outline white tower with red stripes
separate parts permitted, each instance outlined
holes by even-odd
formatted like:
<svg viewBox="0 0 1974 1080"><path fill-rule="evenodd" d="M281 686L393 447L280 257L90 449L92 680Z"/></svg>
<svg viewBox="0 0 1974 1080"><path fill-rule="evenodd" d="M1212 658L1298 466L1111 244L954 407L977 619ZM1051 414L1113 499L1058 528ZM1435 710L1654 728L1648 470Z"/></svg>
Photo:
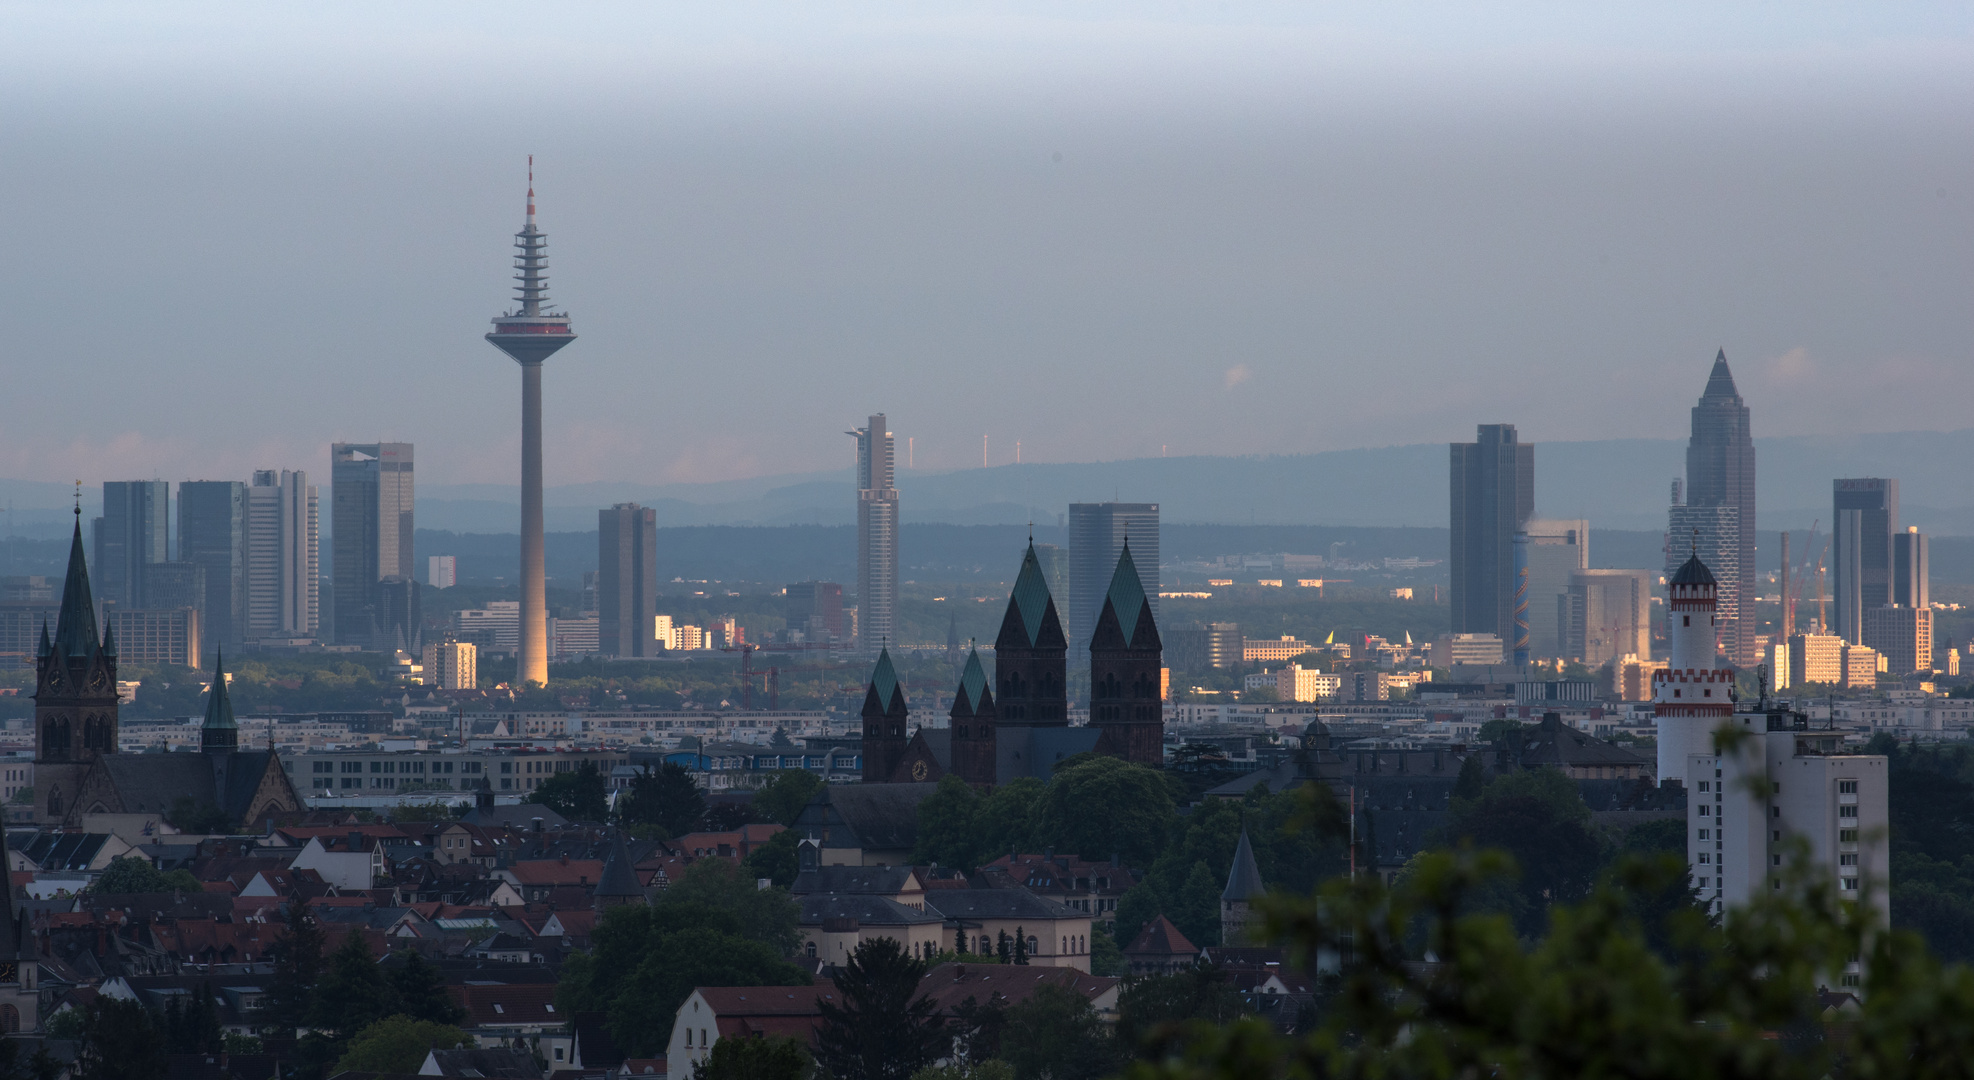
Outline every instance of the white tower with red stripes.
<svg viewBox="0 0 1974 1080"><path fill-rule="evenodd" d="M1720 665L1718 649L1720 629L1717 582L1711 572L1695 553L1680 567L1668 584L1669 667L1654 674L1654 706L1659 781L1678 780L1684 784L1688 755L1713 753L1712 734L1722 723L1732 721L1736 669Z"/></svg>

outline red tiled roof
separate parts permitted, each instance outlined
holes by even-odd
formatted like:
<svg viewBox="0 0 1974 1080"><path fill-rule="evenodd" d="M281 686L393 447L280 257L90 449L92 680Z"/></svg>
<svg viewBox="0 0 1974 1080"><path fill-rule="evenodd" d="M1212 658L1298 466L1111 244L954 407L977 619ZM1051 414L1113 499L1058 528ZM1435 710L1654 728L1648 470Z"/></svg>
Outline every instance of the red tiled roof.
<svg viewBox="0 0 1974 1080"><path fill-rule="evenodd" d="M1118 984L1118 979L1087 974L1072 968L946 963L934 968L921 979L919 993L937 1002L942 1012L948 1012L971 998L982 1004L997 993L1011 1005L1021 1003L1045 985L1058 985L1093 1000Z"/></svg>
<svg viewBox="0 0 1974 1080"><path fill-rule="evenodd" d="M1165 956L1197 955L1199 951L1167 917L1160 914L1144 927L1128 947L1123 950L1125 955L1142 955Z"/></svg>
<svg viewBox="0 0 1974 1080"><path fill-rule="evenodd" d="M516 881L526 886L593 886L600 880L603 864L602 860L573 860L549 859L517 861L508 869Z"/></svg>
<svg viewBox="0 0 1974 1080"><path fill-rule="evenodd" d="M834 984L828 980L818 980L809 986L695 987L696 991L723 1022L726 1018L819 1015L817 1000L837 1001Z"/></svg>
<svg viewBox="0 0 1974 1080"><path fill-rule="evenodd" d="M553 1004L556 988L554 984L449 985L446 990L469 1012L470 1026L561 1025L570 1021L570 1016L557 1013Z"/></svg>

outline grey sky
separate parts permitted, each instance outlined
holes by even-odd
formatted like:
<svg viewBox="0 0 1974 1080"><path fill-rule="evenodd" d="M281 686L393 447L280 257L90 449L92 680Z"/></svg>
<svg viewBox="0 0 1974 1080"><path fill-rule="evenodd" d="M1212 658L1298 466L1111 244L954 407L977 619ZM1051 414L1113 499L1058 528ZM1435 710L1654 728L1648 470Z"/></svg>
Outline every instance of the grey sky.
<svg viewBox="0 0 1974 1080"><path fill-rule="evenodd" d="M60 5L0 5L0 195L7 209L8 334L0 477L243 477L250 467L325 468L330 440L412 439L428 483L512 482L518 443L516 369L479 337L505 300L526 155L533 152L555 287L581 338L547 372L548 482L709 480L847 465L846 429L881 408L924 469L993 462L1086 460L1179 454L1296 452L1471 437L1475 422L1512 421L1536 441L1680 435L1715 348L1725 346L1763 434L1964 428L1974 393L1974 18L1963 5L1432 5L1064 4Z"/></svg>

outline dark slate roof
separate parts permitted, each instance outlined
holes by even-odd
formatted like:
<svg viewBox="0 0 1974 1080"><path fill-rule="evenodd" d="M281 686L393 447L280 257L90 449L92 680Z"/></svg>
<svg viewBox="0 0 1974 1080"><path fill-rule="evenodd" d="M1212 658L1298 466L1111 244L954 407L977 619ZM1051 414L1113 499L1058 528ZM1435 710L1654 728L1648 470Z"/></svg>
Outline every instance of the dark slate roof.
<svg viewBox="0 0 1974 1080"><path fill-rule="evenodd" d="M800 921L802 925L819 925L829 919L850 919L864 925L918 925L943 922L942 915L931 911L921 911L880 895L821 893L800 897Z"/></svg>
<svg viewBox="0 0 1974 1080"><path fill-rule="evenodd" d="M798 896L824 893L847 894L894 895L905 889L913 880L913 869L907 866L851 866L835 865L799 871L792 885L791 892Z"/></svg>
<svg viewBox="0 0 1974 1080"><path fill-rule="evenodd" d="M1162 956L1197 955L1199 950L1165 915L1160 914L1144 926L1138 935L1123 951L1125 955L1149 955Z"/></svg>
<svg viewBox="0 0 1974 1080"><path fill-rule="evenodd" d="M188 796L198 803L215 805L236 819L244 815L268 768L270 751L243 750L226 754L183 753L149 754L109 754L99 758L99 765L107 773L121 799L124 812L135 813L168 811L177 799Z"/></svg>
<svg viewBox="0 0 1974 1080"><path fill-rule="evenodd" d="M976 648L970 651L960 682L957 694L964 699L970 710L978 712L988 688L987 679Z"/></svg>
<svg viewBox="0 0 1974 1080"><path fill-rule="evenodd" d="M1021 626L1031 647L1038 643L1043 628L1044 618L1052 601L1052 597L1043 573L1031 538L1010 597L1010 614L1019 614Z"/></svg>
<svg viewBox="0 0 1974 1080"><path fill-rule="evenodd" d="M526 829L532 829L532 818L539 817L543 819L544 827L551 829L566 824L568 820L544 804L519 804L515 805L497 805L491 808L475 808L468 811L459 819L464 823L487 827L508 827Z"/></svg>
<svg viewBox="0 0 1974 1080"><path fill-rule="evenodd" d="M1524 767L1549 766L1559 768L1598 766L1639 766L1645 763L1643 757L1563 724L1559 713L1547 713L1525 743L1520 760Z"/></svg>
<svg viewBox="0 0 1974 1080"><path fill-rule="evenodd" d="M1701 399L1730 399L1738 403L1740 397L1724 354L1724 349L1719 349Z"/></svg>
<svg viewBox="0 0 1974 1080"><path fill-rule="evenodd" d="M1243 828L1240 834L1227 883L1222 895L1222 901L1249 901L1259 898L1266 890L1254 856L1247 831Z"/></svg>
<svg viewBox="0 0 1974 1080"><path fill-rule="evenodd" d="M925 902L928 909L936 911L947 919L1022 918L1050 919L1073 918L1085 913L1019 888L1006 889L938 889L927 892Z"/></svg>
<svg viewBox="0 0 1974 1080"><path fill-rule="evenodd" d="M493 1080L540 1080L540 1070L535 1064L531 1053L525 1050L505 1049L475 1049L471 1050L432 1050L429 1058L438 1068L438 1075L446 1077L484 1077Z"/></svg>
<svg viewBox="0 0 1974 1080"><path fill-rule="evenodd" d="M863 711L866 716L908 712L908 705L887 647L882 647L869 682Z"/></svg>
<svg viewBox="0 0 1974 1080"><path fill-rule="evenodd" d="M644 891L636 876L634 864L621 833L614 837L593 894L598 897L643 897Z"/></svg>
<svg viewBox="0 0 1974 1080"><path fill-rule="evenodd" d="M94 653L100 642L80 531L78 515L75 525L54 644L60 654L71 657L86 657Z"/></svg>
<svg viewBox="0 0 1974 1080"><path fill-rule="evenodd" d="M8 837L8 844L43 871L87 870L109 838L109 834L68 833L47 831L28 834L16 834Z"/></svg>
<svg viewBox="0 0 1974 1080"><path fill-rule="evenodd" d="M1051 778L1055 764L1073 755L1095 749L1098 739L1103 734L1101 727L1025 727L1003 724L996 728L996 781L1006 783L1024 776L1031 776L1045 781Z"/></svg>
<svg viewBox="0 0 1974 1080"><path fill-rule="evenodd" d="M859 847L872 850L909 850L916 845L918 805L937 788L933 783L887 784L885 783L830 785L805 809L797 827L806 834L818 834L821 828L848 829L850 837L833 834L828 842L830 847ZM843 839L854 839L855 843L844 843Z"/></svg>
<svg viewBox="0 0 1974 1080"><path fill-rule="evenodd" d="M1131 555L1128 538L1124 544L1105 599L1114 608L1120 628L1136 628L1139 612L1146 606L1146 598L1141 579Z"/></svg>
<svg viewBox="0 0 1974 1080"><path fill-rule="evenodd" d="M941 769L950 771L952 765L951 744L953 731L949 728L938 728L920 727L915 734L915 738L923 740L926 747Z"/></svg>
<svg viewBox="0 0 1974 1080"><path fill-rule="evenodd" d="M1669 583L1673 586L1712 586L1716 584L1716 579L1695 552L1683 563Z"/></svg>
<svg viewBox="0 0 1974 1080"><path fill-rule="evenodd" d="M223 653L216 651L216 659L212 685L209 695L203 725L203 729L233 729L237 728L223 665Z"/></svg>

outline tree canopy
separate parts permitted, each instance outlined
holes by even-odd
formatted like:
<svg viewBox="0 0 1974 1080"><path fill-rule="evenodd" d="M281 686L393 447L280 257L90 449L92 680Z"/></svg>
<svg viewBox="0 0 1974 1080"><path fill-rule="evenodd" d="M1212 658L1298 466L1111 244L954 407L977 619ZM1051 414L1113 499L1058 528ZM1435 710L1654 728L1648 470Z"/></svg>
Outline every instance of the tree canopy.
<svg viewBox="0 0 1974 1080"><path fill-rule="evenodd" d="M665 762L658 769L642 768L632 780L630 786L618 799L618 816L624 824L656 826L668 836L678 836L696 830L708 812L705 794L693 780L689 771L677 763Z"/></svg>
<svg viewBox="0 0 1974 1080"><path fill-rule="evenodd" d="M335 1066L336 1072L351 1071L416 1074L432 1049L474 1048L476 1041L458 1027L398 1014L376 1021L353 1035Z"/></svg>
<svg viewBox="0 0 1974 1080"><path fill-rule="evenodd" d="M90 887L92 891L108 895L171 892L200 892L204 887L193 874L186 870L160 871L146 858L134 855L115 857Z"/></svg>
<svg viewBox="0 0 1974 1080"><path fill-rule="evenodd" d="M525 801L547 806L568 819L577 821L602 822L608 818L607 781L593 761L585 761L569 772L556 773L529 793Z"/></svg>
<svg viewBox="0 0 1974 1080"><path fill-rule="evenodd" d="M909 956L898 942L888 937L865 938L831 977L841 1002L818 1001L822 1022L816 1036L818 1062L832 1075L870 1080L906 1080L949 1050L952 1042L934 1001L917 993L927 965Z"/></svg>

